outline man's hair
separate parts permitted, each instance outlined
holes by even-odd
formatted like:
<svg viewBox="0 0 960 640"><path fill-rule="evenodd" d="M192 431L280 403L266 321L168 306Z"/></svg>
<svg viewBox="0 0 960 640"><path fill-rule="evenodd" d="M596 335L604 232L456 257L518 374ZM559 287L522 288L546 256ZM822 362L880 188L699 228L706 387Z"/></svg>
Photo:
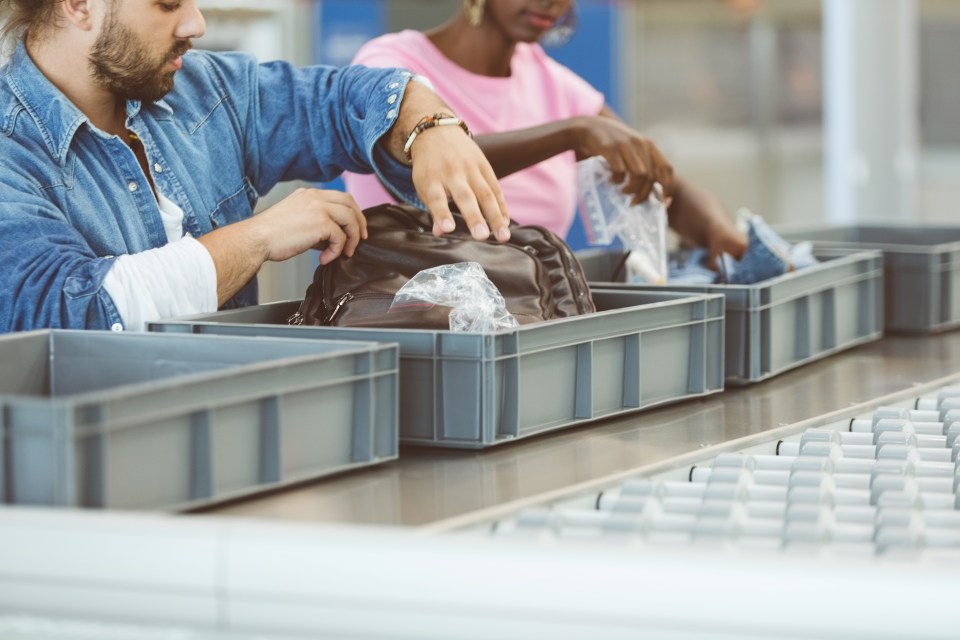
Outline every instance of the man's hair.
<svg viewBox="0 0 960 640"><path fill-rule="evenodd" d="M57 5L63 0L0 0L0 44L4 49L12 47L14 42L25 36L28 30L32 30L30 35L36 36L55 23Z"/></svg>

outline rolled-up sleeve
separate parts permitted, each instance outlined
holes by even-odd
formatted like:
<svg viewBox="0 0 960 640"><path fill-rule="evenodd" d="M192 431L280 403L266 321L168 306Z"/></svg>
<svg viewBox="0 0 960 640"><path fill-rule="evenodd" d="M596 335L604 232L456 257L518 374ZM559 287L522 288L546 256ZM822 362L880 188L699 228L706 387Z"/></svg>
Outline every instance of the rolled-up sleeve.
<svg viewBox="0 0 960 640"><path fill-rule="evenodd" d="M407 199L417 199L412 186L410 168L392 158L379 142L396 123L404 93L413 75L404 69L374 69L355 65L339 68L324 66L299 67L282 61L259 64L244 54L209 55L207 61L215 78L221 83L245 135L245 162L255 187L262 194L278 182L289 180L330 181L346 170L358 173L375 173L393 190Z"/></svg>
<svg viewBox="0 0 960 640"><path fill-rule="evenodd" d="M25 193L11 194L9 189L0 189L0 260L4 266L0 273L0 287L6 294L0 297L0 331L13 331L40 328L91 328L106 329L122 326L121 316L101 284L114 263L114 257L97 257L76 230L67 223L49 202Z"/></svg>

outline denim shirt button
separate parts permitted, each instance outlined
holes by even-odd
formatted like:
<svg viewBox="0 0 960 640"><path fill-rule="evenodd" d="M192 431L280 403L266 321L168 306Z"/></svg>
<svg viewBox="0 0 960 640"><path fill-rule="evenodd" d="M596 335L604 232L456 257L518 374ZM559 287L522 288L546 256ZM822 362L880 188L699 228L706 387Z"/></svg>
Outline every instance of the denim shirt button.
<svg viewBox="0 0 960 640"><path fill-rule="evenodd" d="M397 94L393 94L388 97L387 102L387 103L391 105L395 103L397 99Z"/></svg>
<svg viewBox="0 0 960 640"><path fill-rule="evenodd" d="M163 168L159 163L155 163L153 168L156 173L163 173Z"/></svg>
<svg viewBox="0 0 960 640"><path fill-rule="evenodd" d="M399 83L393 82L388 85L388 89L392 90L397 88L399 87Z"/></svg>
<svg viewBox="0 0 960 640"><path fill-rule="evenodd" d="M128 190L131 192L136 192L138 189L138 185L133 181L132 181L128 183Z"/></svg>
<svg viewBox="0 0 960 640"><path fill-rule="evenodd" d="M111 331L116 332L120 332L124 329L122 324L118 322L111 325Z"/></svg>

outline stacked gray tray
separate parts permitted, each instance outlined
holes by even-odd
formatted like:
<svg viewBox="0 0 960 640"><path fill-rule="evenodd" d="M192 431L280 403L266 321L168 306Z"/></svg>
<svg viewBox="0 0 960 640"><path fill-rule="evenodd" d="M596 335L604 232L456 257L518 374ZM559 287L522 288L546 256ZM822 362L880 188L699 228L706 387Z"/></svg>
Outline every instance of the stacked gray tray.
<svg viewBox="0 0 960 640"><path fill-rule="evenodd" d="M0 498L7 504L144 509L176 509L196 507L397 458L398 350L396 344L266 338L118 333L95 331L47 330L0 335Z"/></svg>
<svg viewBox="0 0 960 640"><path fill-rule="evenodd" d="M725 374L727 384L742 385L760 381L794 368L861 344L879 339L883 333L883 260L879 251L817 251L820 264L751 285L720 284L696 286L669 283L661 286L624 283L624 275L617 270L624 256L623 251L614 249L590 249L576 253L592 286L642 291L670 290L691 293L723 294L726 300Z"/></svg>
<svg viewBox="0 0 960 640"><path fill-rule="evenodd" d="M542 322L488 334L409 329L364 329L288 325L286 320L298 310L300 300L152 323L150 331L249 336L263 336L396 342L400 345L400 438L403 443L431 446L479 449L554 430L585 424L601 418L639 411L649 407L714 393L723 390L723 296L691 293L594 290L593 296L598 308L597 313Z"/></svg>
<svg viewBox="0 0 960 640"><path fill-rule="evenodd" d="M806 227L798 226L783 229L783 236L794 241L810 240L820 247L844 248L854 250L880 250L884 255L885 327L887 331L913 333L933 333L960 327L960 226L913 226L882 224L859 224L842 226L819 225Z"/></svg>

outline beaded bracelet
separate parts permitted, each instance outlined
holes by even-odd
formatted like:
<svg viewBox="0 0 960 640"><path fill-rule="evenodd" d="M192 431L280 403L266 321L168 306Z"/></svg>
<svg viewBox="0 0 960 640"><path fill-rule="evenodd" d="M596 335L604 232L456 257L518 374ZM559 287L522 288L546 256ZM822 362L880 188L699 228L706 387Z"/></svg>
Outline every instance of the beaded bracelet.
<svg viewBox="0 0 960 640"><path fill-rule="evenodd" d="M460 127L468 135L472 135L466 123L460 118L453 115L441 113L437 113L422 118L412 130L403 147L403 151L408 162L412 162L411 152L410 151L414 142L419 135L426 130L438 126L446 126L455 125Z"/></svg>

